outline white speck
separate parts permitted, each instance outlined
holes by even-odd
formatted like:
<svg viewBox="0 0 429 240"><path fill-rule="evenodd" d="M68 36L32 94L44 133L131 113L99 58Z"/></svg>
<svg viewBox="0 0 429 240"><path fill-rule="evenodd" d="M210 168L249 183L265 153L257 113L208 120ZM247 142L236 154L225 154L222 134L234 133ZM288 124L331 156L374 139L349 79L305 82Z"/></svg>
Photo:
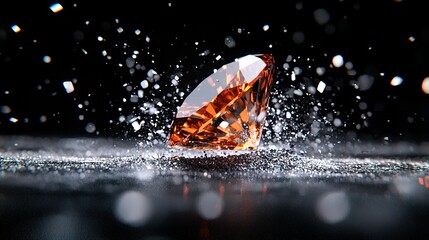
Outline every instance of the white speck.
<svg viewBox="0 0 429 240"><path fill-rule="evenodd" d="M16 33L17 33L21 31L21 29L18 25L14 25L10 28Z"/></svg>
<svg viewBox="0 0 429 240"><path fill-rule="evenodd" d="M152 214L152 208L150 200L146 196L139 192L135 191L126 191L119 196L116 202L115 209L115 215L119 221L123 223L131 226L136 227L142 226L148 221Z"/></svg>
<svg viewBox="0 0 429 240"><path fill-rule="evenodd" d="M403 80L401 77L397 76L396 76L394 77L393 77L390 83L392 86L398 86L402 84Z"/></svg>
<svg viewBox="0 0 429 240"><path fill-rule="evenodd" d="M146 80L143 80L140 84L143 89L144 89L148 88L149 84L150 83Z"/></svg>
<svg viewBox="0 0 429 240"><path fill-rule="evenodd" d="M84 49L82 49L82 52L86 55L89 53Z"/></svg>
<svg viewBox="0 0 429 240"><path fill-rule="evenodd" d="M151 69L147 72L147 76L150 78L155 77L153 76L157 75L157 72L155 70Z"/></svg>
<svg viewBox="0 0 429 240"><path fill-rule="evenodd" d="M139 98L143 98L144 94L144 91L142 90L138 90L137 93Z"/></svg>
<svg viewBox="0 0 429 240"><path fill-rule="evenodd" d="M125 30L121 27L118 27L117 30L118 33L121 33Z"/></svg>
<svg viewBox="0 0 429 240"><path fill-rule="evenodd" d="M10 122L14 123L18 122L18 119L13 117L10 117L9 120Z"/></svg>
<svg viewBox="0 0 429 240"><path fill-rule="evenodd" d="M325 68L321 67L317 67L316 69L316 73L320 76L322 76L325 72Z"/></svg>
<svg viewBox="0 0 429 240"><path fill-rule="evenodd" d="M313 86L309 86L307 89L308 93L313 94L313 95L316 94L316 88Z"/></svg>
<svg viewBox="0 0 429 240"><path fill-rule="evenodd" d="M161 87L160 86L159 84L155 84L154 87L155 90L157 90Z"/></svg>
<svg viewBox="0 0 429 240"><path fill-rule="evenodd" d="M107 51L105 50L103 50L102 53L103 56L107 56Z"/></svg>
<svg viewBox="0 0 429 240"><path fill-rule="evenodd" d="M138 29L136 29L135 32L136 35L140 35L141 33L142 32Z"/></svg>
<svg viewBox="0 0 429 240"><path fill-rule="evenodd" d="M177 86L178 85L178 81L176 79L172 79L172 81L171 82L173 86Z"/></svg>
<svg viewBox="0 0 429 240"><path fill-rule="evenodd" d="M333 57L332 62L334 66L338 68L339 67L343 66L344 62L343 57L341 55L337 55Z"/></svg>
<svg viewBox="0 0 429 240"><path fill-rule="evenodd" d="M282 124L281 123L277 123L273 128L273 131L277 133L280 133L282 130Z"/></svg>
<svg viewBox="0 0 429 240"><path fill-rule="evenodd" d="M146 36L145 41L149 43L150 41L150 37L148 36Z"/></svg>
<svg viewBox="0 0 429 240"><path fill-rule="evenodd" d="M80 121L84 120L84 115L79 115L78 118Z"/></svg>
<svg viewBox="0 0 429 240"><path fill-rule="evenodd" d="M85 128L85 130L89 133L94 133L96 129L96 128L95 124L94 124L90 122L89 124L88 122Z"/></svg>
<svg viewBox="0 0 429 240"><path fill-rule="evenodd" d="M136 95L131 95L130 98L130 102L137 103L138 101L138 96Z"/></svg>
<svg viewBox="0 0 429 240"><path fill-rule="evenodd" d="M316 21L319 25L324 25L329 22L330 18L330 15L326 9L320 8L321 9L316 9L313 14L314 17Z"/></svg>
<svg viewBox="0 0 429 240"><path fill-rule="evenodd" d="M221 55L219 55L214 59L219 60L221 59Z"/></svg>
<svg viewBox="0 0 429 240"><path fill-rule="evenodd" d="M70 81L65 81L64 80L63 85L67 93L72 93L74 91L74 87L72 82Z"/></svg>
<svg viewBox="0 0 429 240"><path fill-rule="evenodd" d="M292 72L291 75L291 81L295 81L296 80L296 76L294 72Z"/></svg>
<svg viewBox="0 0 429 240"><path fill-rule="evenodd" d="M118 120L120 121L118 122L124 122L126 119L126 117L122 115L121 115Z"/></svg>
<svg viewBox="0 0 429 240"><path fill-rule="evenodd" d="M50 6L51 11L55 13L57 13L61 11L62 9L63 11L63 6L61 4L57 3L53 4Z"/></svg>
<svg viewBox="0 0 429 240"><path fill-rule="evenodd" d="M99 36L98 35L97 40L101 42L102 41L104 40L103 37Z"/></svg>
<svg viewBox="0 0 429 240"><path fill-rule="evenodd" d="M219 125L220 127L226 129L229 125L230 124L226 121L222 121Z"/></svg>
<svg viewBox="0 0 429 240"><path fill-rule="evenodd" d="M318 92L323 93L324 89L325 91L326 85L323 81L322 82L321 80L318 84L317 89Z"/></svg>
<svg viewBox="0 0 429 240"><path fill-rule="evenodd" d="M421 87L423 91L425 94L429 94L429 77L426 77L423 81Z"/></svg>
<svg viewBox="0 0 429 240"><path fill-rule="evenodd" d="M134 129L135 132L141 129L141 126L138 121L133 121L135 122L131 122L133 123L131 124Z"/></svg>
<svg viewBox="0 0 429 240"><path fill-rule="evenodd" d="M160 113L159 112L157 108L153 107L149 108L149 114L152 115Z"/></svg>
<svg viewBox="0 0 429 240"><path fill-rule="evenodd" d="M223 209L223 200L220 195L216 192L212 191L208 191L208 192L203 193L198 197L197 202L197 210L200 216L204 218L204 219L211 220L218 218L222 213Z"/></svg>
<svg viewBox="0 0 429 240"><path fill-rule="evenodd" d="M263 30L266 31L268 31L270 27L267 23L266 25L263 26Z"/></svg>
<svg viewBox="0 0 429 240"><path fill-rule="evenodd" d="M48 63L50 63L52 59L51 58L50 56L44 56L43 58L43 62Z"/></svg>
<svg viewBox="0 0 429 240"><path fill-rule="evenodd" d="M3 106L1 106L0 110L3 114L7 114L11 112L11 108L9 106L5 105Z"/></svg>
<svg viewBox="0 0 429 240"><path fill-rule="evenodd" d="M333 122L334 126L338 127L342 126L342 122L341 119L337 118L335 118Z"/></svg>
<svg viewBox="0 0 429 240"><path fill-rule="evenodd" d="M303 94L303 91L299 89L297 89L293 91L294 94L300 96L304 95Z"/></svg>
<svg viewBox="0 0 429 240"><path fill-rule="evenodd" d="M289 119L292 117L290 112L286 112L286 118Z"/></svg>

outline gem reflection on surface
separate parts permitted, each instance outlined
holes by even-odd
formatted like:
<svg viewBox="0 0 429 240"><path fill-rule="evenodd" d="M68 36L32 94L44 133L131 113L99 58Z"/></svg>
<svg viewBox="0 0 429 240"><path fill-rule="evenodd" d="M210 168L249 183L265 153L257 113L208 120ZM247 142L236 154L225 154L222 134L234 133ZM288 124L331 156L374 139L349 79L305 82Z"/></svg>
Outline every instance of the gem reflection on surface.
<svg viewBox="0 0 429 240"><path fill-rule="evenodd" d="M317 201L316 206L316 211L319 217L325 222L331 224L335 224L342 221L348 217L350 210L350 205L349 200L347 196L344 192L333 192L327 194L323 196Z"/></svg>
<svg viewBox="0 0 429 240"><path fill-rule="evenodd" d="M152 214L151 202L143 193L135 191L128 191L121 194L117 199L115 208L114 212L118 220L125 224L135 227L142 226L149 220Z"/></svg>
<svg viewBox="0 0 429 240"><path fill-rule="evenodd" d="M216 192L212 191L206 191L208 192L204 192L198 197L197 202L197 210L200 216L205 219L208 220L212 220L217 218L222 214L223 210L223 205L224 205L222 197Z"/></svg>

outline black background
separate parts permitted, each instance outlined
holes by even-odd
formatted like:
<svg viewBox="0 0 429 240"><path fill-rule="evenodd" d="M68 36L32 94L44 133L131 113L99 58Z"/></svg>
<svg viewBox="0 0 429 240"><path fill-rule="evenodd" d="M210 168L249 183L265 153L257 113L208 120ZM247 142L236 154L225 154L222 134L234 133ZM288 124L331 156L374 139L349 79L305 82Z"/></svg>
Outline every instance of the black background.
<svg viewBox="0 0 429 240"><path fill-rule="evenodd" d="M429 75L429 27L423 1L259 1L127 1L59 1L65 9L55 14L48 8L54 1L3 1L0 6L0 106L9 106L11 113L0 113L0 134L71 135L136 136L130 125L118 123L119 115L129 112L135 112L136 105L122 100L130 95L123 86L127 83L137 88L147 72L130 74L126 67L118 67L119 63L125 64L125 60L134 49L143 49L137 59L142 64L157 71L161 77L161 87L167 86L178 62L182 64L183 79L178 87L185 88L185 80L192 86L198 79L202 79L215 68L240 56L251 53L269 52L274 54L280 73L288 55L313 58L312 63L302 63L302 67L313 65L313 70L304 70L302 75L297 77L297 82L302 82L306 79L318 79L314 67L324 66L328 69L322 79L330 85L340 80L347 83L365 73L376 78L371 90L359 92L350 87L341 87L333 99L344 113L356 108L356 95L362 96L373 116L367 119L369 125L356 133L384 140L385 135L392 139L415 141L427 140L429 112L428 108L429 98L421 89L422 80ZM346 61L351 61L358 75L349 77L344 68L338 69L328 67L333 56L341 54ZM328 24L333 31L317 23L313 15L315 10L324 8L330 15ZM168 125L174 113L174 104L164 104L163 118ZM65 93L62 82L77 79L74 92L70 94ZM352 123L361 121L360 112L351 112L346 120ZM389 81L395 76L400 76L405 80L400 86L392 87ZM229 49L224 42L226 36L232 36L237 43L235 47ZM287 90L291 85L288 79L283 79L274 87ZM305 40L301 43L294 41L293 36L297 32L305 33ZM93 134L84 130L89 121L98 128ZM210 56L205 58L198 56L205 49L210 49ZM23 29L18 33L14 33L11 28L15 23ZM46 54L52 58L52 62L48 64L41 61ZM108 60L100 53L105 49L112 58ZM348 124L344 130L356 130L354 124ZM81 109L76 106L86 101L90 103ZM237 33L238 27L252 34ZM10 117L18 118L18 123L9 122ZM268 31L261 30L265 24L271 26ZM135 28L142 31L138 37L134 32ZM118 34L117 27L123 27L123 33ZM46 122L40 122L40 116L46 116ZM220 61L214 60L217 55L223 56ZM173 90L167 87L161 95ZM106 41L98 41L97 36L102 36ZM320 97L329 98L329 91ZM119 48L126 42L128 49ZM145 40L146 36L150 36L150 43ZM408 40L411 36L415 38L414 42ZM79 120L79 115L84 116L84 120Z"/></svg>

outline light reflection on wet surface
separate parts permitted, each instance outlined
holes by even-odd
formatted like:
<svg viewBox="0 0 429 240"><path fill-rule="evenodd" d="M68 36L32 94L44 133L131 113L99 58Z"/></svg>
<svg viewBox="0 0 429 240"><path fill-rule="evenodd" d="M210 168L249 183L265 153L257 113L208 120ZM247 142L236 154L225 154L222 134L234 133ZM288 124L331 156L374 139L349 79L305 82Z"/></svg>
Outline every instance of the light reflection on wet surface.
<svg viewBox="0 0 429 240"><path fill-rule="evenodd" d="M358 147L337 146L337 152L319 156L309 152L297 153L289 148L268 147L252 152L225 152L183 151L154 146L150 149L127 142L105 139L58 139L14 137L1 137L0 215L2 239L12 239L19 236L29 236L36 239L73 239L88 238L117 239L125 236L129 239L223 239L227 238L274 239L289 236L296 239L319 238L323 239L346 238L388 237L392 238L417 237L425 230L429 218L429 164L425 145L373 146L373 150L363 144ZM344 157L345 153L353 157Z"/></svg>

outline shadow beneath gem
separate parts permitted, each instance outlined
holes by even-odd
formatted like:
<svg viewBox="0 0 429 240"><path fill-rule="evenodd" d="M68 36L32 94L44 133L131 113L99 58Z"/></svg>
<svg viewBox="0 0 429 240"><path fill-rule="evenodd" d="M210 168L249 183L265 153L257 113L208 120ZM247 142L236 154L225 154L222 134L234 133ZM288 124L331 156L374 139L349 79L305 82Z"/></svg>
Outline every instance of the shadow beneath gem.
<svg viewBox="0 0 429 240"><path fill-rule="evenodd" d="M256 172L273 170L275 168L280 168L283 170L290 170L296 167L298 158L292 156L290 151L286 151L276 151L273 152L269 151L260 151L248 152L241 154L208 156L208 155L192 158L179 156L169 159L169 164L174 167L184 171L191 171L202 172L204 171L226 173L237 172Z"/></svg>
<svg viewBox="0 0 429 240"><path fill-rule="evenodd" d="M238 155L214 156L208 156L191 158L183 157L177 157L170 159L170 163L182 170L187 171L211 171L226 172L242 170L244 166L250 165L259 157L254 153L245 153Z"/></svg>

